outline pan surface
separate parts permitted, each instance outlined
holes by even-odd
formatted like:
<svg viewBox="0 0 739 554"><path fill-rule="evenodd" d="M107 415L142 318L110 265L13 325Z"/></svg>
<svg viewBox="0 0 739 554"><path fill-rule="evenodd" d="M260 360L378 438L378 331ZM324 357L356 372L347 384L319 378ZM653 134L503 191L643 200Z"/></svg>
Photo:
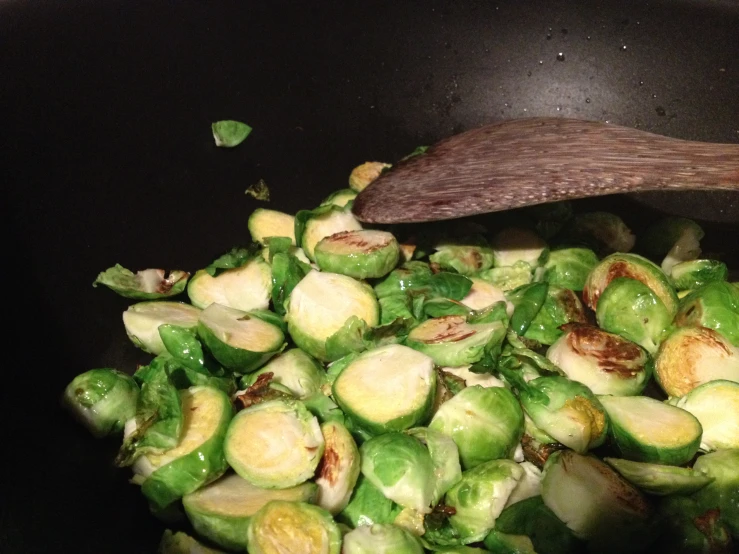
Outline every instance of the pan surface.
<svg viewBox="0 0 739 554"><path fill-rule="evenodd" d="M152 552L164 527L149 514L142 494L127 482L130 473L111 466L117 440L96 441L57 407L59 394L74 375L98 366L130 371L149 358L129 344L119 316L130 302L91 284L98 272L116 263L136 270L152 267L195 271L232 246L248 241L246 219L258 203L243 191L261 178L272 188L272 207L290 212L316 205L328 192L344 186L351 167L370 159L394 161L417 147L466 129L508 117L561 116L609 121L679 138L720 142L739 142L739 3L732 1L601 1L251 2L13 1L0 2L0 146L6 213L5 295L11 299L6 315L2 393L4 419L0 503L0 552ZM665 208L706 221L706 251L737 254L739 200L735 194L689 194L600 199L598 205L620 210L637 232ZM236 150L217 149L210 134L211 121L237 118L254 126L253 134Z"/></svg>

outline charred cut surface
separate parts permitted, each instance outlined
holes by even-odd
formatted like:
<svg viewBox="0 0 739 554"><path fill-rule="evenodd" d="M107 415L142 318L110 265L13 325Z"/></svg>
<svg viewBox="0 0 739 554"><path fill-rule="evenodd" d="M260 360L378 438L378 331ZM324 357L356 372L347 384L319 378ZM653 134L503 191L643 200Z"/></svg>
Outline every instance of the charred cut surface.
<svg viewBox="0 0 739 554"><path fill-rule="evenodd" d="M340 461L340 457L334 448L327 443L325 449L317 470L317 477L324 479L328 483L333 486L338 479L338 473Z"/></svg>
<svg viewBox="0 0 739 554"><path fill-rule="evenodd" d="M568 324L563 327L567 334L567 342L573 351L579 355L595 358L600 368L609 373L614 373L626 378L632 377L641 369L635 366L635 362L642 358L643 353L638 346L618 336L603 331L594 326L579 324Z"/></svg>

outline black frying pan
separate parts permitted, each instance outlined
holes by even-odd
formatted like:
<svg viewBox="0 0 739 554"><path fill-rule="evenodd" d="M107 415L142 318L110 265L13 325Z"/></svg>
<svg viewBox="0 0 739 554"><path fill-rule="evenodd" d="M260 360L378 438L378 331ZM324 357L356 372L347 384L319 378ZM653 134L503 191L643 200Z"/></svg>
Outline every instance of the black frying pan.
<svg viewBox="0 0 739 554"><path fill-rule="evenodd" d="M314 205L331 190L344 186L351 167L368 159L393 161L412 150L468 128L504 118L557 115L609 121L681 138L722 142L739 142L739 1L597 1L253 2L17 1L0 1L0 131L7 248L4 262L6 311L2 391L3 427L0 552L152 552L164 526L149 515L143 496L111 462L118 441L96 441L57 408L58 395L73 375L97 366L130 370L147 359L128 343L119 316L129 302L91 284L99 271L117 262L136 270L151 267L198 269L229 248L247 240L246 217L258 204L243 189L263 177L271 187L274 207L291 212ZM636 231L664 211L695 216L707 226L707 251L737 252L739 198L732 194L695 194L598 199L599 205L621 210ZM230 152L214 148L209 122L227 118L246 120L255 130L242 146Z"/></svg>

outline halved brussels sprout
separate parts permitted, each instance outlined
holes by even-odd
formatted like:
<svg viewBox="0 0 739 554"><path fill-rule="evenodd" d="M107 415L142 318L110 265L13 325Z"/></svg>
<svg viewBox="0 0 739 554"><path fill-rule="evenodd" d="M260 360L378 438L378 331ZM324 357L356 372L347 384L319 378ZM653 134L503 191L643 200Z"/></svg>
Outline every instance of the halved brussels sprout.
<svg viewBox="0 0 739 554"><path fill-rule="evenodd" d="M240 372L249 372L261 366L283 348L285 337L280 328L250 313L214 303L205 308L200 315L198 326L198 334L216 359L227 368Z"/></svg>
<svg viewBox="0 0 739 554"><path fill-rule="evenodd" d="M142 300L151 300L173 296L184 292L190 273L178 270L167 272L162 269L147 269L134 273L119 264L112 267L99 274L93 284L95 288L99 283L106 286L123 297Z"/></svg>
<svg viewBox="0 0 739 554"><path fill-rule="evenodd" d="M662 552L693 554L726 553L731 552L732 538L730 533L718 509L703 509L692 497L677 495L671 495L666 497L660 502L657 520L662 530L658 542Z"/></svg>
<svg viewBox="0 0 739 554"><path fill-rule="evenodd" d="M467 294L461 300L462 304L473 310L482 310L491 306L499 302L506 302L506 310L509 317L513 314L514 308L513 304L507 300L506 296L502 289L495 286L480 278L475 277L471 277L470 280L472 284Z"/></svg>
<svg viewBox="0 0 739 554"><path fill-rule="evenodd" d="M712 282L692 292L681 300L679 310L675 318L676 326L701 326L713 329L728 339L734 346L739 347L739 288L725 282Z"/></svg>
<svg viewBox="0 0 739 554"><path fill-rule="evenodd" d="M157 554L225 554L221 551L210 548L202 544L192 537L183 532L179 532L173 533L170 529L166 529L163 534L157 549Z"/></svg>
<svg viewBox="0 0 739 554"><path fill-rule="evenodd" d="M488 351L500 345L505 336L506 330L506 323L501 321L495 321L484 323L468 323L465 317L459 316L448 316L429 319L412 329L407 338L405 344L431 357L436 365L455 367L472 364L481 360Z"/></svg>
<svg viewBox="0 0 739 554"><path fill-rule="evenodd" d="M315 245L314 254L317 265L323 271L338 273L359 279L378 278L387 274L397 265L399 257L399 246L394 236L388 232L376 230L355 230L341 232L325 237Z"/></svg>
<svg viewBox="0 0 739 554"><path fill-rule="evenodd" d="M317 420L299 401L283 400L271 400L250 406L237 414L230 425L225 440L225 454L229 464L240 476L256 486L267 488L289 488L305 481L313 476L324 451L324 440Z"/></svg>
<svg viewBox="0 0 739 554"><path fill-rule="evenodd" d="M532 231L522 228L511 227L500 230L492 239L492 244L495 267L513 266L517 262L524 262L533 268L544 263L547 251L547 243Z"/></svg>
<svg viewBox="0 0 739 554"><path fill-rule="evenodd" d="M464 275L470 275L493 267L493 251L482 236L475 236L461 239L445 241L434 246L436 252L430 255L429 260L445 270L452 270Z"/></svg>
<svg viewBox="0 0 739 554"><path fill-rule="evenodd" d="M516 398L507 388L484 388L477 385L462 389L453 397L440 406L429 425L429 429L443 433L451 437L458 446L462 466L466 469L471 469L487 461L511 457L522 436L523 430L523 412Z"/></svg>
<svg viewBox="0 0 739 554"><path fill-rule="evenodd" d="M652 359L646 351L638 345L618 335L604 331L595 326L579 324L572 324L564 327L564 334L548 350L546 355L548 359L559 367L570 379L583 383L595 394L606 395L629 396L640 394L646 385L653 371L654 364Z"/></svg>
<svg viewBox="0 0 739 554"><path fill-rule="evenodd" d="M561 326L572 323L586 323L587 319L584 309L576 293L568 289L550 285L547 290L547 295L541 307L529 324L523 336L545 345L552 345L563 333Z"/></svg>
<svg viewBox="0 0 739 554"><path fill-rule="evenodd" d="M655 361L655 376L659 384L668 396L683 396L701 384L721 379L739 382L739 350L720 334L706 327L684 327L674 330L662 344Z"/></svg>
<svg viewBox="0 0 739 554"><path fill-rule="evenodd" d="M127 310L123 312L123 322L128 336L135 345L143 350L156 356L166 351L158 330L160 325L169 324L191 329L196 328L201 310L191 305L179 302L161 301L142 302L129 306Z"/></svg>
<svg viewBox="0 0 739 554"><path fill-rule="evenodd" d="M690 494L709 484L713 479L689 468L678 467L669 465L647 463L607 457L603 460L615 469L628 481L643 491L652 494L662 496L677 494Z"/></svg>
<svg viewBox="0 0 739 554"><path fill-rule="evenodd" d="M668 217L660 220L648 227L640 238L641 249L649 256L654 259L664 258L662 265L663 270L669 274L671 270L677 263L697 259L701 252L699 241L704 237L704 232L698 224L690 219L678 217Z"/></svg>
<svg viewBox="0 0 739 554"><path fill-rule="evenodd" d="M321 361L330 361L326 349L326 341L339 331L349 319L355 316L371 327L379 323L379 303L370 287L350 277L333 273L310 271L297 285L292 292L286 306L288 329L293 340L301 348Z"/></svg>
<svg viewBox="0 0 739 554"><path fill-rule="evenodd" d="M515 462L511 460L500 459L485 462L463 473L460 481L447 492L444 503L456 511L448 520L465 544L482 540L495 525L495 521L502 511L510 495L524 474L524 470Z"/></svg>
<svg viewBox="0 0 739 554"><path fill-rule="evenodd" d="M470 387L471 386L479 385L483 387L505 387L505 383L493 374L489 373L476 373L470 370L469 366L461 366L457 367L443 367L442 369L445 373L449 373L464 381L464 386Z"/></svg>
<svg viewBox="0 0 739 554"><path fill-rule="evenodd" d="M229 550L247 551L247 529L252 516L267 503L273 500L314 503L317 493L317 485L310 482L303 483L294 487L283 489L265 489L257 487L235 474L229 474L204 487L184 496L182 502L188 518L198 534Z"/></svg>
<svg viewBox="0 0 739 554"><path fill-rule="evenodd" d="M726 449L699 456L692 469L714 479L713 481L692 495L702 510L718 510L721 520L729 529L734 539L739 540L739 470L739 449Z"/></svg>
<svg viewBox="0 0 739 554"><path fill-rule="evenodd" d="M519 391L519 399L523 408L537 427L560 443L578 452L583 453L602 444L607 436L608 420L604 408L589 388L578 382L559 376L544 376L529 381L526 387Z"/></svg>
<svg viewBox="0 0 739 554"><path fill-rule="evenodd" d="M334 515L342 511L348 504L360 473L360 453L354 440L344 425L335 421L331 421L321 424L321 431L324 438L324 452L317 471L315 482L318 486L318 493L317 504Z"/></svg>
<svg viewBox="0 0 739 554"><path fill-rule="evenodd" d="M436 388L436 375L432 358L403 345L392 344L370 350L348 360L333 384L332 390L334 398L341 408L360 427L374 434L411 428L426 421L432 406Z"/></svg>
<svg viewBox="0 0 739 554"><path fill-rule="evenodd" d="M115 369L103 368L90 370L77 376L67 385L63 397L63 403L71 412L76 419L81 423L96 437L101 437L122 431L126 422L136 414L137 402L139 394L139 388L132 377Z"/></svg>
<svg viewBox="0 0 739 554"><path fill-rule="evenodd" d="M155 509L162 510L184 495L192 492L221 475L227 468L223 450L223 441L233 413L233 409L229 399L223 391L207 386L196 386L180 392L184 422L182 435L176 447L160 454L150 453L138 459L134 468L143 478L142 491Z"/></svg>
<svg viewBox="0 0 739 554"><path fill-rule="evenodd" d="M435 506L449 489L459 481L462 473L460 464L458 448L452 439L448 436L424 427L418 427L405 432L424 443L430 454L434 468L434 488L430 505Z"/></svg>
<svg viewBox="0 0 739 554"><path fill-rule="evenodd" d="M624 457L630 460L671 465L682 465L691 460L698 450L703 430L698 419L688 412L646 396L627 397L601 396L600 400L607 412L610 420L612 437L617 447Z"/></svg>
<svg viewBox="0 0 739 554"><path fill-rule="evenodd" d="M243 265L232 269L228 269L213 277L207 270L198 270L190 281L187 288L188 295L193 305L205 310L212 302L245 311L267 309L269 305L271 289L271 270L269 264L259 257L250 260Z"/></svg>
<svg viewBox="0 0 739 554"><path fill-rule="evenodd" d="M349 179L349 186L355 191L360 192L381 175L382 172L392 167L391 164L374 161L368 161L355 167L350 174Z"/></svg>
<svg viewBox="0 0 739 554"><path fill-rule="evenodd" d="M404 433L390 432L372 438L363 443L360 448L361 458L361 473L388 498L402 506L423 513L431 512L431 502L434 495L435 477L435 467L429 451L421 441Z"/></svg>
<svg viewBox="0 0 739 554"><path fill-rule="evenodd" d="M326 383L326 374L322 366L308 354L298 348L293 348L283 352L272 359L265 365L256 371L247 375L242 379L240 384L242 388L246 388L254 384L261 374L272 373L271 383L278 383L286 387L296 397L301 400L308 398L321 391L322 386Z"/></svg>
<svg viewBox="0 0 739 554"><path fill-rule="evenodd" d="M341 554L341 531L328 512L317 506L301 502L294 502L279 500L273 500L266 504L253 516L248 529L248 550L250 554Z"/></svg>
<svg viewBox="0 0 739 554"><path fill-rule="evenodd" d="M726 281L728 277L728 269L725 263L716 260L702 259L678 263L672 267L670 274L670 278L677 289L681 291L696 289L706 285L712 282L719 282Z"/></svg>
<svg viewBox="0 0 739 554"><path fill-rule="evenodd" d="M589 273L598 265L599 260L595 252L587 248L571 247L573 248L562 248L551 251L544 266L543 279L551 285L566 288L578 292L583 290Z"/></svg>
<svg viewBox="0 0 739 554"><path fill-rule="evenodd" d="M700 423L703 430L700 447L701 451L708 452L715 450L739 448L739 382L724 380L715 380L700 385L688 392L685 396L670 398L668 403L688 411L696 417Z"/></svg>
<svg viewBox="0 0 739 554"><path fill-rule="evenodd" d="M324 238L340 232L359 230L363 229L360 222L355 218L349 208L332 205L325 205L313 210L301 210L296 214L295 229L295 236L298 246L300 246L311 261L315 261L314 247Z"/></svg>
<svg viewBox="0 0 739 554"><path fill-rule="evenodd" d="M520 261L511 266L495 267L482 271L478 272L475 276L493 285L503 291L509 291L531 282L533 278L531 266L527 262Z"/></svg>
<svg viewBox="0 0 739 554"><path fill-rule="evenodd" d="M334 205L340 207L345 207L347 204L355 199L358 193L354 190L350 188L343 189L340 189L332 193L321 202L320 206L329 205Z"/></svg>
<svg viewBox="0 0 739 554"><path fill-rule="evenodd" d="M266 244L267 237L286 237L290 239L292 245L296 245L294 230L295 224L295 220L294 216L279 211L263 208L258 208L253 211L248 220L248 229L252 239L261 244Z"/></svg>
<svg viewBox="0 0 739 554"><path fill-rule="evenodd" d="M622 219L613 213L600 211L576 214L563 233L563 237L567 242L584 245L597 251L601 255L610 254L614 252L628 252L633 248L636 241L636 237Z"/></svg>
<svg viewBox="0 0 739 554"><path fill-rule="evenodd" d="M545 504L578 538L587 541L590 552L597 553L641 552L649 549L649 526L652 508L643 494L608 465L591 455L583 455L567 450L552 453L544 468L542 484L542 498Z"/></svg>
<svg viewBox="0 0 739 554"><path fill-rule="evenodd" d="M651 290L664 305L671 318L677 312L678 300L675 292L667 277L657 265L645 258L636 254L616 253L605 257L589 274L583 289L583 300L591 309L596 310L599 304L600 297L612 281L619 278L627 278L639 281Z"/></svg>
<svg viewBox="0 0 739 554"><path fill-rule="evenodd" d="M343 541L342 554L424 554L424 549L418 538L399 526L391 524L373 524L358 527L345 535Z"/></svg>
<svg viewBox="0 0 739 554"><path fill-rule="evenodd" d="M620 277L611 281L599 298L596 316L598 324L603 330L618 334L640 345L652 354L656 353L659 346L668 332L672 322L672 315L653 291L642 282L634 279Z"/></svg>

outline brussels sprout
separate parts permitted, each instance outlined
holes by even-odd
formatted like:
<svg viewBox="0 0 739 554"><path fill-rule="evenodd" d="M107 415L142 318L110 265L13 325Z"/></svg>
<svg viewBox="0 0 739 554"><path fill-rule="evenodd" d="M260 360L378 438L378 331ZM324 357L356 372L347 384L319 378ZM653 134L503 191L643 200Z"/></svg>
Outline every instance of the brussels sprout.
<svg viewBox="0 0 739 554"><path fill-rule="evenodd" d="M709 484L713 479L691 469L667 465L638 462L624 459L606 457L604 460L615 469L628 481L643 491L654 495L663 496L674 494L690 494Z"/></svg>
<svg viewBox="0 0 739 554"><path fill-rule="evenodd" d="M589 274L583 289L583 300L591 309L596 310L601 296L612 281L619 278L627 278L640 281L653 292L664 305L671 318L677 312L678 300L675 292L667 277L658 266L645 258L635 254L615 253L603 259Z"/></svg>
<svg viewBox="0 0 739 554"><path fill-rule="evenodd" d="M640 492L606 464L593 456L580 455L572 451L566 450L553 453L549 458L544 468L542 484L542 498L545 504L579 539L587 541L589 551L594 553L637 552L648 550L650 533L649 526L652 508L645 497Z"/></svg>
<svg viewBox="0 0 739 554"><path fill-rule="evenodd" d="M184 415L183 431L177 446L160 454L148 453L138 459L134 469L143 477L142 491L155 509L163 509L186 494L190 493L218 477L228 468L223 451L223 442L233 411L230 401L224 392L212 387L198 386L181 391L182 411Z"/></svg>
<svg viewBox="0 0 739 554"><path fill-rule="evenodd" d="M507 300L503 290L477 277L470 278L471 286L466 294L461 300L462 304L473 310L483 310L499 302L505 302L507 314L510 316L514 313L514 307L512 303Z"/></svg>
<svg viewBox="0 0 739 554"><path fill-rule="evenodd" d="M353 527L367 526L379 523L392 523L403 509L387 497L366 478L360 473L356 486L347 507L336 516L337 521L341 521Z"/></svg>
<svg viewBox="0 0 739 554"><path fill-rule="evenodd" d="M548 251L546 243L535 233L527 229L511 227L503 229L493 237L492 244L494 259L494 267L501 267L512 266L517 262L525 262L534 268L544 262Z"/></svg>
<svg viewBox="0 0 739 554"><path fill-rule="evenodd" d="M520 261L511 266L495 267L476 273L474 276L489 283L503 291L509 291L531 282L533 277L531 267L527 262Z"/></svg>
<svg viewBox="0 0 739 554"><path fill-rule="evenodd" d="M445 504L456 511L449 519L449 522L458 533L464 544L482 540L494 526L496 519L502 511L510 495L524 474L524 470L515 462L503 459L487 461L463 473L460 481L446 493Z"/></svg>
<svg viewBox="0 0 739 554"><path fill-rule="evenodd" d="M718 510L714 509L705 510L700 508L697 502L693 498L677 495L672 495L662 499L659 505L658 520L661 530L658 543L662 552L686 554L714 554L731 552L731 536L723 523Z"/></svg>
<svg viewBox="0 0 739 554"><path fill-rule="evenodd" d="M516 487L509 496L504 507L506 508L511 505L541 494L541 484L542 474L541 470L532 463L527 461L519 462L519 466L523 469L523 473Z"/></svg>
<svg viewBox="0 0 739 554"><path fill-rule="evenodd" d="M570 201L558 201L526 207L521 210L525 216L532 217L535 221L535 228L540 235L545 239L549 240L559 233L573 216L573 203Z"/></svg>
<svg viewBox="0 0 739 554"><path fill-rule="evenodd" d="M318 486L318 493L317 504L334 515L341 512L348 504L360 472L360 456L356 443L347 429L340 423L333 421L321 424L321 431L324 438L324 453L318 468L315 481Z"/></svg>
<svg viewBox="0 0 739 554"><path fill-rule="evenodd" d="M494 321L476 324L468 323L464 317L458 316L447 316L427 320L411 330L405 342L407 346L415 349L431 357L436 365L455 367L472 364L479 361L494 348L498 348L505 337L506 329L506 323L501 321Z"/></svg>
<svg viewBox="0 0 739 554"><path fill-rule="evenodd" d="M608 428L608 421L604 408L587 386L560 376L544 376L529 381L526 386L519 391L519 399L523 408L536 426L560 443L578 452L583 453L602 444L605 440Z"/></svg>
<svg viewBox="0 0 739 554"><path fill-rule="evenodd" d="M334 205L340 207L344 207L355 199L358 193L354 190L350 188L346 188L344 189L340 189L332 193L321 202L320 206L329 205Z"/></svg>
<svg viewBox="0 0 739 554"><path fill-rule="evenodd" d="M143 350L156 356L166 351L158 330L160 325L169 324L191 329L196 327L201 309L181 302L159 301L153 302L142 302L129 306L127 310L123 312L123 320L127 335L135 345Z"/></svg>
<svg viewBox="0 0 739 554"><path fill-rule="evenodd" d="M288 488L301 483L312 477L324 452L324 440L317 420L299 401L283 400L271 400L245 408L235 416L226 434L224 450L228 463L240 476L256 486L267 488Z"/></svg>
<svg viewBox="0 0 739 554"><path fill-rule="evenodd" d="M244 311L213 303L200 313L198 328L198 334L216 359L227 368L240 372L249 372L261 366L283 348L285 337L280 328Z"/></svg>
<svg viewBox="0 0 739 554"><path fill-rule="evenodd" d="M204 546L195 539L183 532L178 532L174 533L168 529L164 531L157 550L157 554L225 554L221 551Z"/></svg>
<svg viewBox="0 0 739 554"><path fill-rule="evenodd" d="M688 411L698 419L703 430L701 440L700 449L705 452L722 449L739 448L739 383L726 380L715 380L703 384L693 389L684 396L669 399L668 403Z"/></svg>
<svg viewBox="0 0 739 554"><path fill-rule="evenodd" d="M518 402L511 392L504 388L484 388L477 385L463 389L452 398L440 406L429 425L429 429L443 433L451 437L457 445L463 468L471 469L487 461L511 457L522 436L523 428L523 412Z"/></svg>
<svg viewBox="0 0 739 554"><path fill-rule="evenodd" d="M247 536L249 554L277 554L281 553L308 554L341 554L341 531L328 512L317 506L301 502L293 502L273 499L252 516Z"/></svg>
<svg viewBox="0 0 739 554"><path fill-rule="evenodd" d="M490 373L476 373L470 370L469 366L460 366L458 367L446 367L442 368L443 371L463 380L463 385L469 387L477 385L484 387L505 387L505 383Z"/></svg>
<svg viewBox="0 0 739 554"><path fill-rule="evenodd" d="M391 233L375 230L356 230L341 232L325 237L316 244L314 251L315 260L321 270L345 275L359 279L378 278L387 274L397 265L399 257L399 247L395 238Z"/></svg>
<svg viewBox="0 0 739 554"><path fill-rule="evenodd" d="M524 535L513 535L505 534L493 529L484 539L484 545L496 554L537 554L530 538Z"/></svg>
<svg viewBox="0 0 739 554"><path fill-rule="evenodd" d="M325 205L312 210L300 210L295 217L295 232L296 244L302 248L306 255L311 261L315 261L314 248L324 238L340 232L359 230L363 229L360 222L355 218L348 207L341 207L333 205Z"/></svg>
<svg viewBox="0 0 739 554"><path fill-rule="evenodd" d="M461 469L458 448L451 438L443 434L427 428L419 427L407 431L406 433L424 443L428 450L432 460L435 475L433 492L431 500L431 505L435 506L448 490L461 479Z"/></svg>
<svg viewBox="0 0 739 554"><path fill-rule="evenodd" d="M739 288L725 282L714 282L694 291L682 299L675 320L677 326L701 326L713 329L728 339L734 346L739 347Z"/></svg>
<svg viewBox="0 0 739 554"><path fill-rule="evenodd" d="M668 275L675 264L689 260L697 259L701 252L699 243L704 235L702 228L696 223L690 219L678 217L669 217L658 221L647 228L640 238L641 249L648 256L654 259L665 258L661 266Z"/></svg>
<svg viewBox="0 0 739 554"><path fill-rule="evenodd" d="M686 327L676 329L662 344L655 361L655 376L659 384L668 396L682 397L701 384L720 379L739 382L739 348L735 347L719 333L704 327Z"/></svg>
<svg viewBox="0 0 739 554"><path fill-rule="evenodd" d="M182 500L186 514L198 534L229 550L247 551L246 539L248 526L252 516L267 503L273 500L282 500L294 502L314 502L317 492L317 486L313 483L307 482L287 489L263 489L255 486L235 474L230 474L192 493L185 495Z"/></svg>
<svg viewBox="0 0 739 554"><path fill-rule="evenodd" d="M653 291L640 281L628 278L617 278L610 282L600 297L596 314L597 323L603 330L618 334L640 345L652 354L656 352L671 326L672 316L660 299L655 295Z"/></svg>
<svg viewBox="0 0 739 554"><path fill-rule="evenodd" d="M464 275L469 275L489 269L493 266L493 251L482 237L476 236L442 242L434 246L436 252L430 256L429 260L444 269L452 270Z"/></svg>
<svg viewBox="0 0 739 554"><path fill-rule="evenodd" d="M617 447L624 457L630 460L671 465L681 465L688 462L696 453L700 444L702 429L699 420L685 410L661 402L652 398L643 396L629 397L603 396L599 398L607 412L610 420L612 437Z"/></svg>
<svg viewBox="0 0 739 554"><path fill-rule="evenodd" d="M739 470L739 449L727 449L702 455L696 461L692 469L714 479L712 482L692 495L702 510L718 510L722 521L729 529L734 539L739 539Z"/></svg>
<svg viewBox="0 0 739 554"><path fill-rule="evenodd" d="M440 554L491 554L491 552L485 549L461 545L459 546L446 546L426 545L427 550Z"/></svg>
<svg viewBox="0 0 739 554"><path fill-rule="evenodd" d="M541 496L535 496L508 506L500 514L495 523L495 531L516 536L528 536L537 552L541 554L576 554L583 551L584 545L573 534L570 530L544 503ZM489 542L486 537L485 542Z"/></svg>
<svg viewBox="0 0 739 554"><path fill-rule="evenodd" d="M67 385L62 400L64 405L80 423L84 425L95 437L101 437L122 431L126 421L135 415L138 401L139 389L132 377L114 369L103 368L90 370L77 376Z"/></svg>
<svg viewBox="0 0 739 554"><path fill-rule="evenodd" d="M551 345L546 354L547 358L561 369L566 376L587 386L593 393L603 395L631 396L640 394L646 385L653 371L654 363L648 353L638 345L618 335L604 331L594 326L579 324L571 324L564 327L564 335Z"/></svg>
<svg viewBox="0 0 739 554"><path fill-rule="evenodd" d="M248 229L252 239L261 244L267 244L266 238L271 237L286 237L290 239L293 246L296 244L294 230L295 224L295 220L294 216L279 211L262 208L258 208L253 211L248 220Z"/></svg>
<svg viewBox="0 0 739 554"><path fill-rule="evenodd" d="M598 265L599 260L596 254L591 250L586 248L573 247L571 248L562 248L551 251L544 266L543 279L551 285L561 287L579 292L583 290L589 273Z"/></svg>
<svg viewBox="0 0 739 554"><path fill-rule="evenodd" d="M355 424L369 432L377 434L389 431L397 431L413 427L426 421L431 409L436 390L436 376L431 358L410 348L399 345L387 345L365 352L358 356L347 359L332 387L333 397L345 413L350 416Z"/></svg>
<svg viewBox="0 0 739 554"><path fill-rule="evenodd" d="M278 355L258 370L243 377L240 384L242 388L246 388L254 384L261 374L272 373L272 383L278 383L283 385L296 397L303 400L321 391L321 387L326 383L326 375L321 365L310 356L298 348L292 348Z"/></svg>
<svg viewBox="0 0 739 554"><path fill-rule="evenodd" d="M726 281L728 277L728 269L726 264L717 260L703 259L680 262L672 267L670 277L675 287L680 291L695 289L699 288L709 283Z"/></svg>
<svg viewBox="0 0 739 554"><path fill-rule="evenodd" d="M383 172L392 167L391 164L373 161L369 161L355 167L350 174L349 179L349 186L357 192L360 192L381 175Z"/></svg>
<svg viewBox="0 0 739 554"><path fill-rule="evenodd" d="M288 327L291 337L297 345L311 355L322 361L330 361L326 348L326 342L345 325L346 321L355 316L370 326L375 326L379 321L379 305L371 288L353 278L333 273L310 271L297 285L293 290L286 306Z"/></svg>
<svg viewBox="0 0 739 554"><path fill-rule="evenodd" d="M245 140L253 129L248 125L242 122L234 120L220 120L222 121L213 122L211 126L212 133L217 147L235 147Z"/></svg>
<svg viewBox="0 0 739 554"><path fill-rule="evenodd" d="M176 270L169 273L161 269L147 269L134 273L120 265L116 265L99 274L93 284L95 288L99 283L106 286L123 297L142 300L150 300L174 296L183 292L190 274L188 272Z"/></svg>
<svg viewBox="0 0 739 554"><path fill-rule="evenodd" d="M254 258L239 267L228 269L212 277L208 270L199 270L190 281L187 288L188 295L193 305L203 309L214 303L245 311L268 308L270 299L271 283L271 270L269 264L260 258Z"/></svg>
<svg viewBox="0 0 739 554"><path fill-rule="evenodd" d="M343 541L342 554L423 554L424 550L420 541L409 532L396 525L388 524L374 524L358 527L345 535Z"/></svg>
<svg viewBox="0 0 739 554"><path fill-rule="evenodd" d="M575 215L563 233L563 238L568 242L585 246L594 249L602 255L610 254L614 252L628 252L633 248L636 241L636 237L620 217L609 212L589 212Z"/></svg>
<svg viewBox="0 0 739 554"><path fill-rule="evenodd" d="M423 513L431 512L430 504L434 494L435 478L435 467L428 449L419 440L404 433L390 432L372 438L363 443L360 448L361 456L361 473L388 498L402 506Z"/></svg>
<svg viewBox="0 0 739 554"><path fill-rule="evenodd" d="M552 345L563 333L561 326L571 323L586 323L587 319L582 305L577 295L572 290L550 285L548 288L546 297L539 311L531 321L523 336L545 345Z"/></svg>

